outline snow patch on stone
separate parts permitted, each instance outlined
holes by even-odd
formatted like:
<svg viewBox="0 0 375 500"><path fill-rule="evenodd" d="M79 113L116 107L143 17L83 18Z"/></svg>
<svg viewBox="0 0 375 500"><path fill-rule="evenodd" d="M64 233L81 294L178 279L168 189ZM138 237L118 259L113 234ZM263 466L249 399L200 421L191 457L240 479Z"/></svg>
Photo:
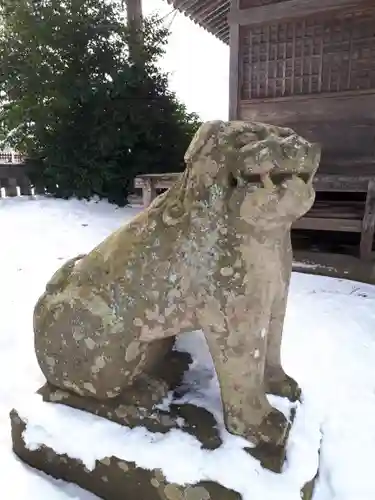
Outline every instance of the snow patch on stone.
<svg viewBox="0 0 375 500"><path fill-rule="evenodd" d="M244 440L228 434L221 447L213 451L203 450L198 440L182 430L172 430L165 434L150 432L142 427L131 429L79 410L73 409L62 405L43 402L39 395L33 395L16 408L20 416L27 424L23 436L27 448L33 451L44 445L52 449L59 455L65 454L72 458L79 460L90 470L94 469L97 461L102 461L105 457L115 456L124 461L134 462L139 467L150 470L160 468L168 481L180 484L192 484L206 480L215 481L242 494L244 500L300 500L300 488L313 477L317 468L318 447L320 438L319 427L305 424L310 421L303 405L298 409L296 425L291 438L293 444L291 452L292 467L287 466L283 474L278 475L262 468L259 463L243 450Z"/></svg>

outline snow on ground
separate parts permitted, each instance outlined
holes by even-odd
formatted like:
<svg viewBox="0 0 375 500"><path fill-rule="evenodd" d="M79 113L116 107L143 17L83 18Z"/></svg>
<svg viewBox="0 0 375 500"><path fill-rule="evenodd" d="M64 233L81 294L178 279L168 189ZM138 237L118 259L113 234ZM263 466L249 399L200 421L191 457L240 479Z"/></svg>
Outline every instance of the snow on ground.
<svg viewBox="0 0 375 500"><path fill-rule="evenodd" d="M135 208L119 209L106 203L53 200L39 198L35 200L20 199L0 200L0 223L1 233L0 256L1 267L0 310L0 445L1 497L13 500L39 499L62 500L72 499L89 500L95 497L74 486L53 479L29 469L12 455L8 412L14 405L28 414L30 423L28 439L33 442L47 440L43 428L51 431L55 447L72 447L77 440L58 440L61 435L78 435L80 425L90 421L84 439L105 444L100 447L86 446L70 450L72 454L86 453L82 457L89 466L95 457L107 454L110 447L120 454L134 453L139 464L153 466L158 459L171 480L195 479L207 475L241 491L245 500L297 500L298 485L314 470L317 459L316 449L321 435L320 477L313 500L374 500L375 486L373 479L373 451L375 444L375 313L375 287L337 279L294 273L288 305L283 352L285 370L298 380L304 392L305 400L299 409L288 449L288 462L281 476L260 469L256 462L242 451L242 439L227 435L223 448L212 452L202 452L193 438L176 431L153 443L148 433L140 429L129 431L89 415L78 416L72 409L43 404L41 409L37 398L31 394L44 382L33 355L32 310L37 299L51 275L66 259L88 250L137 212ZM184 399L208 406L220 418L220 403L217 384L201 336L197 333L179 339L179 348L194 351L196 361L184 380L189 390ZM33 421L34 417L47 419L37 435ZM137 443L131 451L121 444ZM69 433L60 432L63 425L69 426Z"/></svg>

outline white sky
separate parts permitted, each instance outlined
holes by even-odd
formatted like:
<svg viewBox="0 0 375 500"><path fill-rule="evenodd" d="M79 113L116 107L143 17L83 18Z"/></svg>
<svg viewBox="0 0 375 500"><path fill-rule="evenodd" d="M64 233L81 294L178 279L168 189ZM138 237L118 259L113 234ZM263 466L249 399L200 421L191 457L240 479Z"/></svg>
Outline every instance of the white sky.
<svg viewBox="0 0 375 500"><path fill-rule="evenodd" d="M178 12L171 26L171 35L166 55L160 65L170 73L170 87L187 106L188 110L197 112L203 120L224 119L228 118L229 47ZM143 11L145 15L155 12L165 15L172 11L172 6L168 4L166 0L143 0ZM167 23L172 19L173 15L167 17Z"/></svg>

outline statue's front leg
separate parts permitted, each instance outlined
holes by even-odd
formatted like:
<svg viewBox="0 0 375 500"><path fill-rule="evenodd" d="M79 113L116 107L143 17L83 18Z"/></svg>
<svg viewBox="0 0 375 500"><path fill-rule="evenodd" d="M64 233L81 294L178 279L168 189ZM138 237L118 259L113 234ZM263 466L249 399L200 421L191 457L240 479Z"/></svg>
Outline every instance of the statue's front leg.
<svg viewBox="0 0 375 500"><path fill-rule="evenodd" d="M266 392L270 394L286 397L292 401L298 400L300 394L300 390L296 381L286 374L282 366L281 357L281 352L283 331L288 295L290 279L292 268L292 254L289 234L285 234L284 242L279 248L279 254L281 266L281 270L279 286L271 307L270 321L268 329L267 342L267 351L265 365L264 379Z"/></svg>
<svg viewBox="0 0 375 500"><path fill-rule="evenodd" d="M264 442L276 444L282 444L289 425L284 415L270 405L265 394L263 381L267 342L267 330L260 324L248 321L246 326L236 330L223 329L203 321L203 327L220 383L224 414L225 425L230 432L241 436L256 444Z"/></svg>
<svg viewBox="0 0 375 500"><path fill-rule="evenodd" d="M273 305L271 319L269 327L267 343L267 350L264 377L265 389L267 393L287 398L293 401L297 400L300 395L300 390L296 381L286 374L282 366L281 359L281 353L282 339L285 311L285 305L287 298L286 292L285 295L276 299Z"/></svg>

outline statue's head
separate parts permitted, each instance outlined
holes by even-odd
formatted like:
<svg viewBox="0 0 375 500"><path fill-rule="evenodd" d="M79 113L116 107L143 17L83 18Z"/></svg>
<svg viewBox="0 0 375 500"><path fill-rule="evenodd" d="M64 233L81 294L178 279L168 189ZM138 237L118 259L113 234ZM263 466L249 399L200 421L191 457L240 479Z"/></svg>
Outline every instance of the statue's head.
<svg viewBox="0 0 375 500"><path fill-rule="evenodd" d="M314 200L312 181L320 162L320 147L305 140L290 129L253 122L234 121L228 122L214 121L203 124L197 132L186 153L185 158L190 177L196 187L195 193L215 193L215 201L218 197L218 192L231 210L250 224L272 226L292 222L309 210Z"/></svg>

